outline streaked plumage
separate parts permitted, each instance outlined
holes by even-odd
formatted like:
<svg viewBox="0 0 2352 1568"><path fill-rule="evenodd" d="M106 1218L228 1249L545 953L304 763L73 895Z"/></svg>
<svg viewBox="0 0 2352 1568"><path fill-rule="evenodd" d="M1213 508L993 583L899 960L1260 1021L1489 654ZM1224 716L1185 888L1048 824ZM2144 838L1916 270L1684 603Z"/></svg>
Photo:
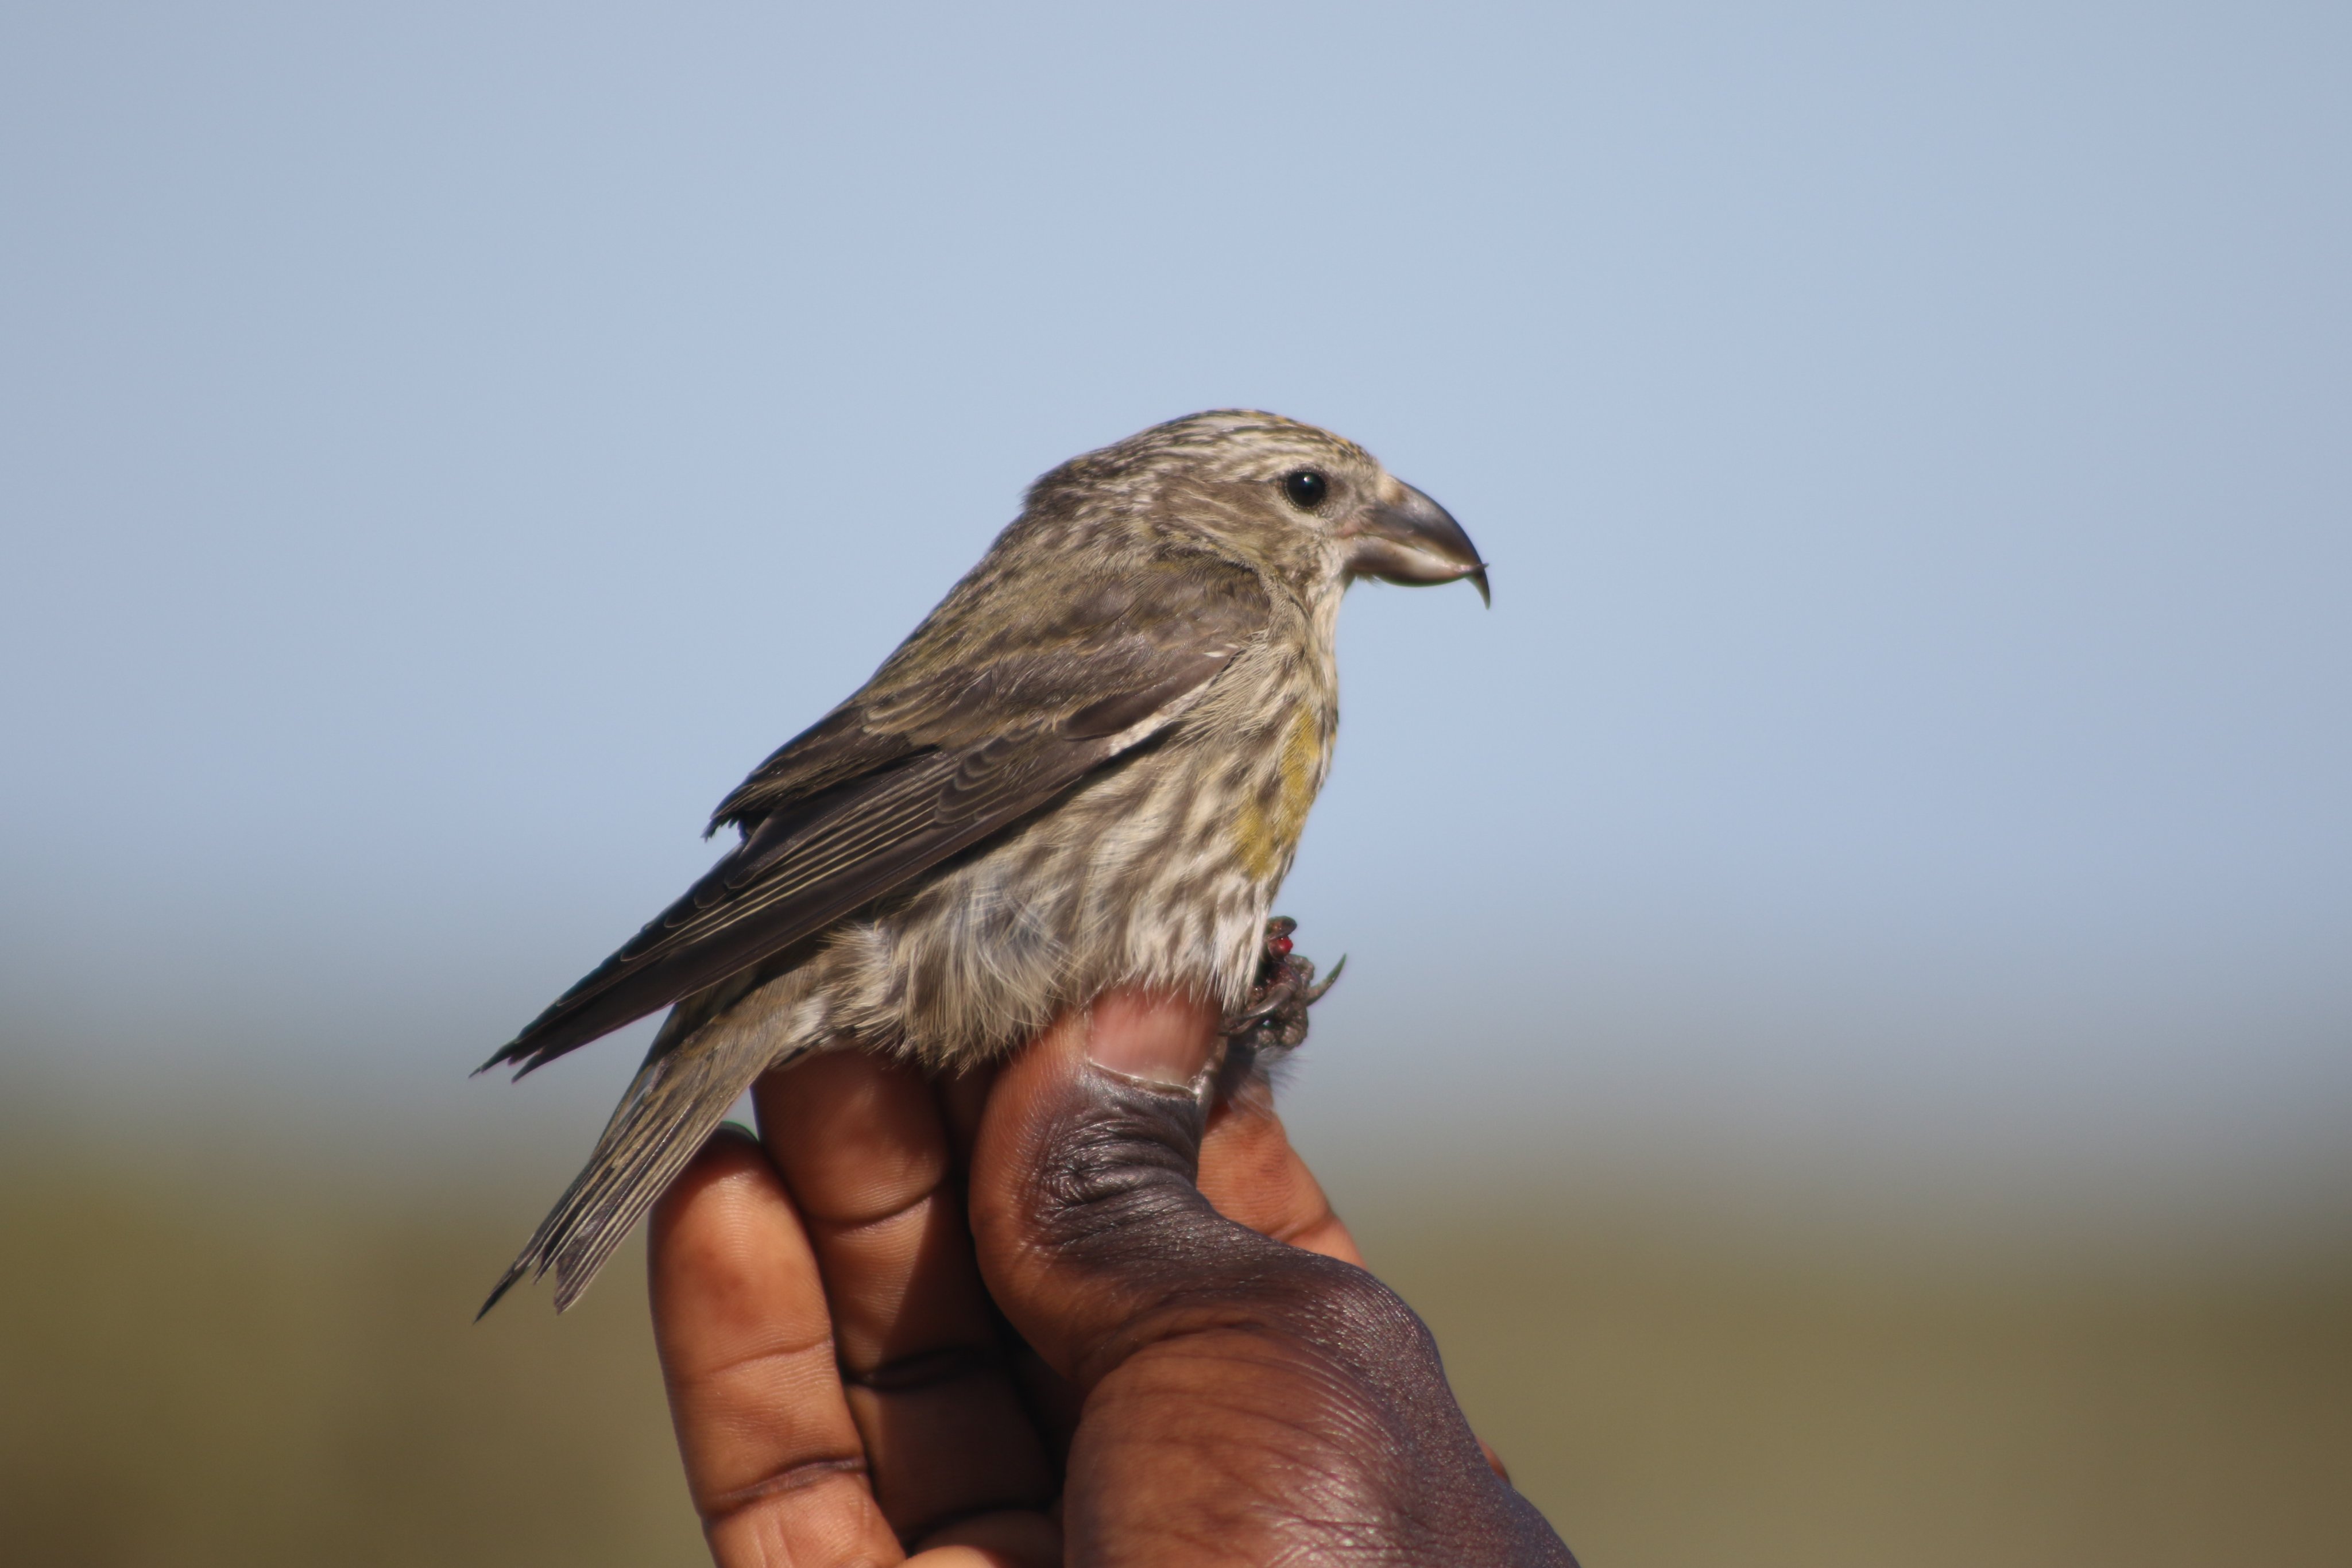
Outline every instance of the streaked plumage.
<svg viewBox="0 0 2352 1568"><path fill-rule="evenodd" d="M1191 993L1235 1010L1250 991L1265 920L1328 767L1338 718L1334 633L1340 594L1354 575L1426 582L1485 578L1473 547L1447 514L1340 437L1267 413L1225 411L1177 420L1062 465L1034 485L1021 516L859 692L770 758L719 806L711 826L740 829L743 841L668 909L494 1056L524 1072L664 1006L676 1005L583 1171L493 1291L490 1303L526 1272L556 1270L558 1310L570 1304L740 1093L761 1071L804 1051L850 1044L942 1066L1010 1051L1066 1007L1125 984Z"/></svg>

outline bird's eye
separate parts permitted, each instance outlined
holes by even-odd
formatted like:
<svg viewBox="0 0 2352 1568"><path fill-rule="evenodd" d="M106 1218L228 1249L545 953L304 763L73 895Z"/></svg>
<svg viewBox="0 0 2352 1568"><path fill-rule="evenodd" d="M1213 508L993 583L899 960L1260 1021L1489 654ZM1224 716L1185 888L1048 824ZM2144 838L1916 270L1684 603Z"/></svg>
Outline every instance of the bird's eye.
<svg viewBox="0 0 2352 1568"><path fill-rule="evenodd" d="M1318 471L1304 469L1288 474L1282 482L1285 495L1293 505L1303 510L1312 511L1321 505L1328 494L1328 485L1326 476Z"/></svg>

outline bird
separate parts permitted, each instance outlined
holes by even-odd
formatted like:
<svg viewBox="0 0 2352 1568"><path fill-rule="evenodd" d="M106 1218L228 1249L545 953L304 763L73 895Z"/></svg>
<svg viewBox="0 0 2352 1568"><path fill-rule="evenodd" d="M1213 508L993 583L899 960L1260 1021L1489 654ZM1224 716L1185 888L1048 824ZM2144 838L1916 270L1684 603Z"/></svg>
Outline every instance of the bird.
<svg viewBox="0 0 2352 1568"><path fill-rule="evenodd" d="M484 1314L520 1280L554 1272L556 1311L568 1309L751 1083L764 1071L819 1051L858 1048L943 1071L1008 1055L1064 1010L1125 986L1194 997L1244 1017L1265 959L1288 951L1287 921L1268 933L1269 910L1329 766L1339 716L1335 636L1341 595L1359 578L1420 586L1468 580L1491 605L1486 563L1448 511L1339 434L1276 414L1228 408L1173 419L1062 464L1034 482L1015 519L860 689L761 762L718 807L706 831L740 837L699 881L483 1063L524 1074L662 1008L671 1009L583 1167L490 1293Z"/></svg>

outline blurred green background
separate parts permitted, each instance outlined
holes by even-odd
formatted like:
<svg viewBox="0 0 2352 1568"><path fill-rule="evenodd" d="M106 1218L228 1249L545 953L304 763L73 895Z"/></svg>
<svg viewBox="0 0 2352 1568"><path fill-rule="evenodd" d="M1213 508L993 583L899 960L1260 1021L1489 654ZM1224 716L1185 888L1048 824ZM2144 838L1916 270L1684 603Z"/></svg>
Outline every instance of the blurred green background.
<svg viewBox="0 0 2352 1568"><path fill-rule="evenodd" d="M467 1072L709 862L703 814L757 760L851 690L979 553L1041 470L1161 418L1246 403L1329 424L1449 506L1494 562L1495 598L1359 588L1342 617L1346 724L1282 905L1318 959L1350 956L1284 1103L1377 1266L1433 1321L1475 1419L1591 1565L2352 1563L2352 7L2296 4L1318 4L774 5L0 5L0 1561L46 1563L693 1562L697 1552L627 1269L562 1322L524 1295L477 1328L470 1309L572 1172L644 1043L642 1026L514 1087Z"/></svg>
<svg viewBox="0 0 2352 1568"><path fill-rule="evenodd" d="M1348 1207L1375 1265L1432 1322L1471 1418L1591 1568L1862 1568L1876 1564L2151 1568L2226 1562L2336 1568L2352 1542L2352 1256L2193 1266L2099 1250L2035 1256L1954 1237L1830 1235L1568 1186L1378 1194ZM688 1564L703 1559L673 1454L643 1305L642 1250L635 1244L583 1304L559 1320L528 1294L475 1325L469 1309L510 1251L531 1194L490 1166L400 1190L317 1156L251 1148L236 1179L192 1181L143 1148L84 1139L10 1161L0 1198L10 1259L0 1282L0 1528L14 1563L68 1565L371 1563Z"/></svg>

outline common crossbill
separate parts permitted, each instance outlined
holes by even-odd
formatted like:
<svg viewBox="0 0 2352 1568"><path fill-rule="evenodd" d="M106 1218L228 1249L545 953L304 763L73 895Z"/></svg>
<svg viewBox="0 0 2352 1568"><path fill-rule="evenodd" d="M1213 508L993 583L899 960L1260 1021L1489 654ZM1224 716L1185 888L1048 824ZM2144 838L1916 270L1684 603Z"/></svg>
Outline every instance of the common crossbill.
<svg viewBox="0 0 2352 1568"><path fill-rule="evenodd" d="M1344 587L1358 576L1417 585L1469 580L1486 596L1485 564L1454 518L1349 440L1274 414L1219 410L1166 423L1065 464L1035 481L1016 520L860 690L761 763L717 809L710 829L736 828L742 839L677 902L551 1006L484 1065L518 1063L518 1076L666 1006L673 1009L583 1170L494 1290L484 1311L526 1273L556 1272L558 1310L569 1306L743 1091L763 1071L811 1051L855 1046L945 1069L1006 1054L1064 1010L1120 986L1190 994L1244 1016L1265 956L1267 914L1328 769L1338 719L1335 622Z"/></svg>

